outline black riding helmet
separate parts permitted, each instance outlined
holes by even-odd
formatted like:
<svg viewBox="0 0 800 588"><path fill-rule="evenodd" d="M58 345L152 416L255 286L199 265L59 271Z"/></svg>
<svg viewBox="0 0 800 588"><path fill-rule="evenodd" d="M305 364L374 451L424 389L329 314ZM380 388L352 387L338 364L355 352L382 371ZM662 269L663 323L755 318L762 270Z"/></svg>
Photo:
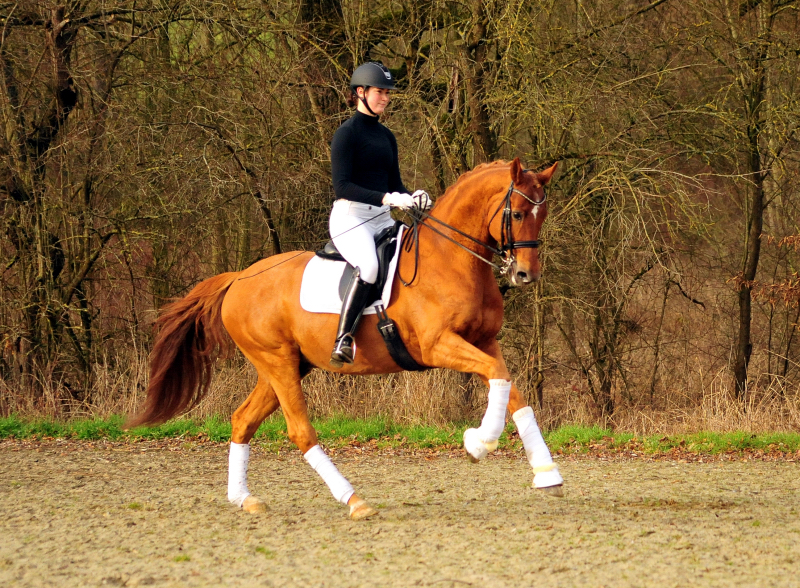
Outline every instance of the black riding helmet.
<svg viewBox="0 0 800 588"><path fill-rule="evenodd" d="M371 87L376 87L384 89L395 89L395 82L389 69L379 62L368 62L358 67L354 72L351 78L350 85L351 89L355 90L359 86L366 88Z"/></svg>
<svg viewBox="0 0 800 588"><path fill-rule="evenodd" d="M395 83L391 73L381 62L368 62L358 67L354 72L351 78L350 85L353 94L357 96L357 88L363 86L365 93L369 87L374 87L391 90L395 89ZM377 116L369 106L365 98L358 98L373 116Z"/></svg>

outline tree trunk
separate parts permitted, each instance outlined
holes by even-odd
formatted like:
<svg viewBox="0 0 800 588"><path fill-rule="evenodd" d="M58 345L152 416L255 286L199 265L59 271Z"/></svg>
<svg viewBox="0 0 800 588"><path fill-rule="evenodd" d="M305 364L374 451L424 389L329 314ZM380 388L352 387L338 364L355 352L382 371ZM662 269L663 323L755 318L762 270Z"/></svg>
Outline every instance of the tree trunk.
<svg viewBox="0 0 800 588"><path fill-rule="evenodd" d="M764 102L767 78L767 64L769 41L773 20L772 2L763 2L758 5L759 38L752 50L754 54L745 57L739 67L751 75L741 75L740 83L745 110L747 138L747 160L748 176L752 182L743 264L738 294L739 320L734 369L736 397L743 400L747 388L748 369L753 347L751 339L752 309L752 283L755 278L759 263L765 207L765 177L768 170L764 169L760 142L764 123Z"/></svg>
<svg viewBox="0 0 800 588"><path fill-rule="evenodd" d="M491 126L490 116L486 103L487 85L489 81L486 77L490 74L489 45L489 14L486 0L471 0L472 23L463 48L463 56L466 73L465 79L466 85L467 102L470 117L469 128L472 140L473 154L472 166L491 161L496 154L497 148L496 138Z"/></svg>

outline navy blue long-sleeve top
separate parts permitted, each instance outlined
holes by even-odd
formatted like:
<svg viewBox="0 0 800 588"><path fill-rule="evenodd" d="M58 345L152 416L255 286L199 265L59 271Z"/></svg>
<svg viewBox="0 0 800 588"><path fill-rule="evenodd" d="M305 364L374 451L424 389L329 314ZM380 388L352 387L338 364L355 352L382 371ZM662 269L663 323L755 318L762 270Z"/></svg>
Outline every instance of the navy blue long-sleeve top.
<svg viewBox="0 0 800 588"><path fill-rule="evenodd" d="M335 133L331 145L331 156L333 185L336 198L380 206L386 192L409 192L402 183L399 168L397 142L391 131L379 122L377 118L357 111L354 115L340 126Z"/></svg>

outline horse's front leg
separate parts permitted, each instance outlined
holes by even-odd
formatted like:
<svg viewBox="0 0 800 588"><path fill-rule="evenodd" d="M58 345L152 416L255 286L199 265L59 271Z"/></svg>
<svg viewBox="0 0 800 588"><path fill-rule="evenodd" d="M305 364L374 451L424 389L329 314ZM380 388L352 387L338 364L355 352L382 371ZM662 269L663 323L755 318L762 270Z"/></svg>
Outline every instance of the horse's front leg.
<svg viewBox="0 0 800 588"><path fill-rule="evenodd" d="M534 414L533 408L526 404L524 398L514 383L509 382L509 394L507 407L517 428L529 462L534 472L533 487L543 490L547 493L556 496L563 496L562 486L563 480L544 440ZM500 347L496 339L492 338L483 346L483 350L489 355L504 364ZM490 391L491 397L491 381L489 381Z"/></svg>
<svg viewBox="0 0 800 588"><path fill-rule="evenodd" d="M526 405L523 397L516 386L512 383L498 344L493 338L480 348L472 345L455 333L449 333L441 337L432 358L436 363L429 364L477 374L489 387L487 408L479 428L468 429L464 434L464 446L472 461L480 460L497 447L497 442L505 426L506 408L510 411L520 434L529 462L534 471L534 487L544 490L553 495L560 496L563 480L542 436L531 407Z"/></svg>

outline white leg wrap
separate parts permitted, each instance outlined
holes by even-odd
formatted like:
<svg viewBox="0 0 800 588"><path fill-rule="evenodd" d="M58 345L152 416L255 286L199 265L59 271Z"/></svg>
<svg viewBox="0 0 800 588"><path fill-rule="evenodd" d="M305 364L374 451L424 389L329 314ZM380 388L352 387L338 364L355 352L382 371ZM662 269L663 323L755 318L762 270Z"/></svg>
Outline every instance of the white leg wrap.
<svg viewBox="0 0 800 588"><path fill-rule="evenodd" d="M319 445L316 445L303 455L309 464L322 478L329 488L335 499L346 505L351 497L354 493L353 487L349 482L338 470L324 451Z"/></svg>
<svg viewBox="0 0 800 588"><path fill-rule="evenodd" d="M528 460L534 472L534 487L543 488L563 484L563 479L558 471L557 465L553 461L549 450L545 443L535 418L534 412L530 406L526 406L515 412L512 417L517 427L525 449Z"/></svg>
<svg viewBox="0 0 800 588"><path fill-rule="evenodd" d="M238 444L232 442L230 447L229 460L228 493L228 500L237 506L241 508L246 497L250 495L247 484L247 473L249 461L250 449L250 444Z"/></svg>
<svg viewBox="0 0 800 588"><path fill-rule="evenodd" d="M477 460L483 459L488 453L496 449L498 440L504 429L506 412L511 388L511 382L503 379L493 379L489 381L490 387L488 395L488 405L480 427L476 429L468 429L464 434L464 447Z"/></svg>

